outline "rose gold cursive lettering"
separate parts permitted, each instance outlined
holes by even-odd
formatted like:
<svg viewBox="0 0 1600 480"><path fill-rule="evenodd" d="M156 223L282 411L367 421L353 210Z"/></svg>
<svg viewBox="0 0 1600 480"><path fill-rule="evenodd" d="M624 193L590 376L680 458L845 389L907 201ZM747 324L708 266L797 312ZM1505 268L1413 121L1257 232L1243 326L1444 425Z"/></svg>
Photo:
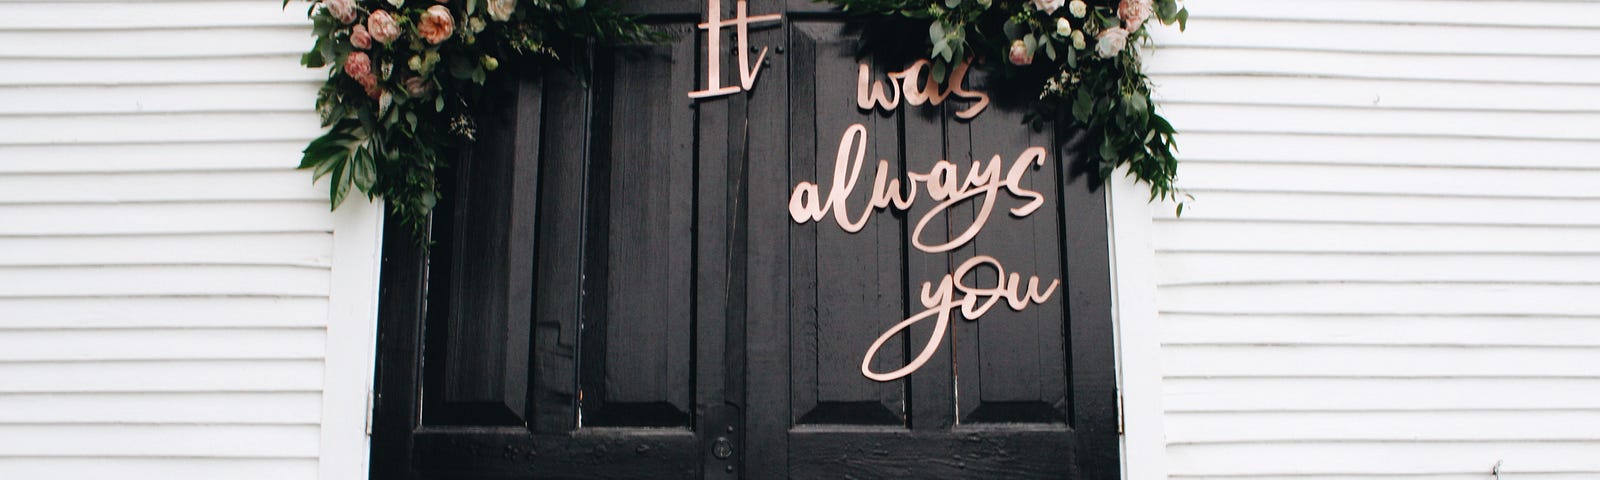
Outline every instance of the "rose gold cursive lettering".
<svg viewBox="0 0 1600 480"><path fill-rule="evenodd" d="M753 87L768 50L766 46L762 47L753 69L750 63L748 41L748 30L752 24L781 21L781 14L770 14L751 17L747 13L747 0L737 0L735 17L731 19L721 19L721 0L708 0L708 21L697 25L699 29L707 30L708 66L708 89L689 92L689 98L702 98L726 95L748 90ZM721 45L722 29L730 25L735 27L737 50L739 57L740 86L721 86L722 49Z"/></svg>
<svg viewBox="0 0 1600 480"><path fill-rule="evenodd" d="M1016 273L1007 274L997 259L987 256L976 256L963 263L953 273L945 275L940 281L937 290L933 290L932 282L923 282L921 290L921 303L927 309L896 324L877 338L868 350L861 365L862 374L875 381L890 381L905 377L919 369L931 359L943 341L952 313L958 309L966 320L977 320L1003 298L1012 310L1020 311L1032 304L1042 304L1051 297L1059 285L1059 280L1052 280L1041 293L1039 289L1040 278L1034 275L1027 280L1027 289L1023 289L1021 276ZM929 318L934 318L934 327L927 340L912 361L897 369L882 373L873 371L871 367L872 360L888 340ZM992 267L997 273L997 285L987 288L968 285L962 281L972 270L984 266Z"/></svg>
<svg viewBox="0 0 1600 480"><path fill-rule="evenodd" d="M904 193L899 180L888 178L889 166L888 161L879 159L869 202L854 219L847 202L860 179L865 154L866 130L862 123L847 127L837 150L830 187L825 198L821 196L820 185L810 182L801 182L793 190L789 204L790 217L797 223L821 222L830 212L841 229L853 233L861 231L875 211L891 208L901 211L909 210L916 198L919 184L925 185L928 197L938 203L919 219L911 235L913 246L926 253L938 253L953 250L975 238L989 219L1001 189L1029 202L1009 210L1013 216L1026 217L1043 205L1043 195L1022 186L1023 177L1031 166L1042 166L1047 156L1045 149L1037 146L1025 149L1002 176L1002 158L996 154L988 163L976 159L962 181L957 164L941 159L926 173L909 172ZM981 196L980 210L973 222L948 241L929 245L922 240L923 232L930 222L952 207Z"/></svg>
<svg viewBox="0 0 1600 480"><path fill-rule="evenodd" d="M861 63L858 68L857 103L859 108L865 110L880 108L887 112L897 110L903 97L907 104L914 106L926 104L938 106L953 94L958 97L975 102L955 114L963 120L973 118L986 108L990 101L987 94L966 89L963 85L966 74L970 66L970 59L965 60L952 69L945 85L941 86L931 73L920 83L923 68L933 65L931 61L923 59L914 62L904 70L885 74L890 79L886 86L884 82L870 79L870 66Z"/></svg>

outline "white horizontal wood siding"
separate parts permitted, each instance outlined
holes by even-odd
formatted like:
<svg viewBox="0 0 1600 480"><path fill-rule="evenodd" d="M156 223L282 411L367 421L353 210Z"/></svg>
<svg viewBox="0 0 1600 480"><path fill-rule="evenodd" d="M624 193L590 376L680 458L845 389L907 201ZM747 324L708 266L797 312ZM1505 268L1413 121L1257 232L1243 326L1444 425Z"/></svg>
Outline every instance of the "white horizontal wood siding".
<svg viewBox="0 0 1600 480"><path fill-rule="evenodd" d="M1160 400L1136 402L1159 413L1155 431L1164 433L1164 470L1174 479L1489 479L1497 462L1503 479L1600 479L1600 187L1600 1L1361 0L1207 0L1192 2L1189 31L1162 30L1148 62L1164 111L1182 133L1180 185L1196 196L1179 219L1168 206L1155 208L1149 232L1160 357Z"/></svg>
<svg viewBox="0 0 1600 480"><path fill-rule="evenodd" d="M0 479L315 479L327 445L325 423L336 422L359 434L362 418L341 405L363 404L364 369L330 364L330 355L371 356L344 339L329 337L337 220L306 172L293 170L301 147L319 131L312 104L321 73L296 67L298 53L311 44L302 2L284 12L277 1L0 1L0 192ZM358 370L339 403L329 403L324 375ZM354 344L370 343L370 333L357 325L346 334L360 336Z"/></svg>

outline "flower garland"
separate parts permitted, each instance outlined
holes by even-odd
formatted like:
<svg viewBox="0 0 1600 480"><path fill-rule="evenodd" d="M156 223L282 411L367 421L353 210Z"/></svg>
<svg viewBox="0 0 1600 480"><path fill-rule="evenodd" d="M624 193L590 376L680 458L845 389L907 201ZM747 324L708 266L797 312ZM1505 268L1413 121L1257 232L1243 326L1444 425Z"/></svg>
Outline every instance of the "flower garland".
<svg viewBox="0 0 1600 480"><path fill-rule="evenodd" d="M329 177L330 202L336 208L353 188L369 197L385 197L395 214L422 238L438 193L437 169L446 163L443 155L475 137L473 111L489 77L507 60L518 66L559 59L581 69L590 42L658 41L666 37L613 10L579 0L310 0L315 44L300 60L308 68L328 68L329 78L318 92L317 107L326 133L308 144L299 168L314 170L314 179ZM1044 77L1030 121L1038 128L1051 118L1063 118L1089 135L1082 152L1104 179L1122 164L1130 165L1130 174L1152 186L1152 198L1177 199L1173 127L1154 110L1147 77L1141 72L1137 44L1147 38L1146 23L1150 18L1184 27L1189 13L1174 0L974 0L819 0L841 5L845 11L879 18L897 17L926 22L934 76L941 79L960 61L976 56L979 65L1013 75Z"/></svg>
<svg viewBox="0 0 1600 480"><path fill-rule="evenodd" d="M1173 154L1175 129L1155 110L1147 77L1141 71L1138 43L1148 39L1147 22L1153 18L1164 24L1186 27L1189 12L1175 0L1057 0L822 0L842 6L845 11L879 19L899 17L927 23L929 56L935 63L932 73L941 80L954 64L973 56L977 64L1012 76L1042 78L1034 113L1029 118L1035 127L1042 127L1048 118L1065 118L1068 127L1082 128L1088 135L1081 152L1104 179L1119 166L1130 165L1130 175L1150 185L1152 197L1177 200L1181 193L1174 185L1177 163Z"/></svg>
<svg viewBox="0 0 1600 480"><path fill-rule="evenodd" d="M436 170L446 162L442 155L475 136L473 109L489 77L507 60L525 65L544 60L564 60L581 68L589 40L628 42L663 38L657 33L615 11L580 0L312 0L308 12L316 39L314 47L300 59L309 68L329 68L329 78L319 91L316 105L326 133L308 144L299 168L313 169L315 179L330 177L330 200L335 209L353 188L370 197L385 197L394 212L422 238L438 194Z"/></svg>

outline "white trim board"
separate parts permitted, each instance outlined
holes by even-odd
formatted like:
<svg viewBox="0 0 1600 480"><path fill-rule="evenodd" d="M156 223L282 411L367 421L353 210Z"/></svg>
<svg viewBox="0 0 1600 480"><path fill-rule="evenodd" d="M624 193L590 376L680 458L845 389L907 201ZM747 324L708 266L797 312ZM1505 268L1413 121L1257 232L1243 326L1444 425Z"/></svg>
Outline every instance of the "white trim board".
<svg viewBox="0 0 1600 480"><path fill-rule="evenodd" d="M1149 203L1149 186L1133 182L1125 167L1117 170L1107 182L1111 242L1114 332L1116 339L1116 354L1122 435L1123 478L1130 480L1166 479L1166 445L1163 418L1160 332L1157 313L1151 211L1161 205Z"/></svg>
<svg viewBox="0 0 1600 480"><path fill-rule="evenodd" d="M328 322L326 329L326 348L320 442L319 479L363 479L367 477L370 441L368 424L376 348L376 330L383 215L383 202L367 202L363 197L346 200L334 214L335 223Z"/></svg>

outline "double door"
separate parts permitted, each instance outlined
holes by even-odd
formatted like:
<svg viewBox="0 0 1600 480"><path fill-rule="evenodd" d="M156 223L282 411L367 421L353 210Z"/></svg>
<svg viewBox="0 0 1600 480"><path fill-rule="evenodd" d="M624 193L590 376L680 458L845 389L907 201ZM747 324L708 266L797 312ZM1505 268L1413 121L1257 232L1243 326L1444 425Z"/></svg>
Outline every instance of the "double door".
<svg viewBox="0 0 1600 480"><path fill-rule="evenodd" d="M749 45L769 49L751 90L694 100L686 93L707 88L710 60L724 61L722 85L739 85L735 50L709 55L703 1L620 2L675 35L663 44L596 48L588 77L553 68L497 84L477 142L445 176L448 190L433 219L431 248L418 248L406 228L391 224L385 243L372 478L524 479L529 478L1117 478L1118 457L1104 194L1070 167L1069 134L1023 125L1026 103L1009 81L972 72L966 86L989 94L993 103L970 121L955 117L963 102L864 110L856 96L863 64L874 82L916 59L888 48L863 49L876 35L810 1L752 1L749 14L783 13L782 21L750 31ZM903 191L947 160L964 181L999 157L1008 168L1032 146L1048 153L1019 177L1019 189L1041 194L1026 216L1013 211L1035 202L1003 191L945 205L931 198L925 181L905 208L870 208L878 168ZM852 232L834 219L798 222L790 206L797 185L812 183L827 195L841 171L857 180L839 199L860 227ZM1015 309L1002 295L984 295L1014 274L1056 286L1049 296ZM996 299L982 315L968 320L956 302ZM858 176L837 168L845 149L866 159ZM926 356L914 373L884 382L864 375L898 370ZM932 310L944 310L944 326L933 314L891 334L897 324ZM923 247L951 242L978 225L977 234L946 249ZM721 45L737 45L729 28Z"/></svg>

